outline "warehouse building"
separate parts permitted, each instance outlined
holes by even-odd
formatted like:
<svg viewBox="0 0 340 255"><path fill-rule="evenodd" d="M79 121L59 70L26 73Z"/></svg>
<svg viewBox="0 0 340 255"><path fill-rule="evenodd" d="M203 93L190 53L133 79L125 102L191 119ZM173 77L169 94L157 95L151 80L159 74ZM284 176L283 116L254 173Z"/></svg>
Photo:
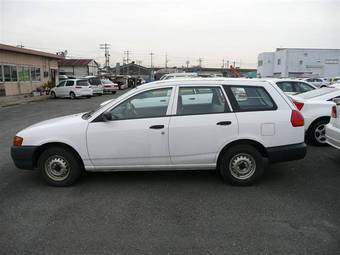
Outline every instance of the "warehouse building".
<svg viewBox="0 0 340 255"><path fill-rule="evenodd" d="M333 77L340 76L340 49L314 49L292 48L279 48L274 52L263 52L258 55L258 62L257 73L258 77Z"/></svg>
<svg viewBox="0 0 340 255"><path fill-rule="evenodd" d="M58 60L63 59L63 57L58 55L39 51L2 44L0 44L0 96L23 94L30 93L45 84L49 83L53 85L58 82Z"/></svg>
<svg viewBox="0 0 340 255"><path fill-rule="evenodd" d="M81 77L87 76L98 75L99 64L94 60L92 59L64 59L59 61L59 74L62 75Z"/></svg>

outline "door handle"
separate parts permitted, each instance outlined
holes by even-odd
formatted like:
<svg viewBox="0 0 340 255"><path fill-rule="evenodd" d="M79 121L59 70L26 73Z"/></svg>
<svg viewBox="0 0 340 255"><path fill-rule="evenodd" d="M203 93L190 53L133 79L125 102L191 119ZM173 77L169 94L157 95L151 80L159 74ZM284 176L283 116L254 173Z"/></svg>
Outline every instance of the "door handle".
<svg viewBox="0 0 340 255"><path fill-rule="evenodd" d="M221 121L215 124L219 125L226 126L228 125L231 125L232 122L230 121Z"/></svg>
<svg viewBox="0 0 340 255"><path fill-rule="evenodd" d="M151 129L163 129L164 127L164 125L154 125L149 127Z"/></svg>
<svg viewBox="0 0 340 255"><path fill-rule="evenodd" d="M189 100L195 100L195 98L189 98Z"/></svg>

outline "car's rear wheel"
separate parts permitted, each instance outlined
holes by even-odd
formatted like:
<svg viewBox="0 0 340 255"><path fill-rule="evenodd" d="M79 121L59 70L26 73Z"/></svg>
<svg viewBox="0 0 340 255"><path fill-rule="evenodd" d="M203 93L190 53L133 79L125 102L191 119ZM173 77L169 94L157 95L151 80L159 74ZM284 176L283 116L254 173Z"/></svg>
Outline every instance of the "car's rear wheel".
<svg viewBox="0 0 340 255"><path fill-rule="evenodd" d="M56 99L56 94L53 90L51 93L51 97L52 99Z"/></svg>
<svg viewBox="0 0 340 255"><path fill-rule="evenodd" d="M313 144L317 146L327 146L325 132L326 125L330 122L329 121L328 119L320 119L311 125L308 132L309 139L311 142Z"/></svg>
<svg viewBox="0 0 340 255"><path fill-rule="evenodd" d="M258 150L254 147L250 145L236 145L225 151L219 164L219 168L221 175L224 180L236 185L249 185L254 183L257 179L261 177L264 171L264 161L262 156Z"/></svg>
<svg viewBox="0 0 340 255"><path fill-rule="evenodd" d="M74 92L70 92L70 97L71 99L75 99L76 97L75 93Z"/></svg>
<svg viewBox="0 0 340 255"><path fill-rule="evenodd" d="M47 183L54 186L67 186L73 184L80 176L83 170L83 166L77 156L70 149L59 147L51 148L44 151L40 156L38 162L38 168L41 174Z"/></svg>

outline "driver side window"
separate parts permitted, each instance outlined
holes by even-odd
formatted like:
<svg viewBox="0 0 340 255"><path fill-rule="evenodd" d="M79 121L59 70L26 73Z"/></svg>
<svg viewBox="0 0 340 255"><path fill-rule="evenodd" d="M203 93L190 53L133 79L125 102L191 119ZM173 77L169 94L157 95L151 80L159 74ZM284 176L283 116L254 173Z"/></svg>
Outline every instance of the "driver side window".
<svg viewBox="0 0 340 255"><path fill-rule="evenodd" d="M56 86L59 87L64 87L66 82L67 81L62 81Z"/></svg>
<svg viewBox="0 0 340 255"><path fill-rule="evenodd" d="M163 89L158 89L146 91L136 95L126 100L111 110L112 119L116 120L133 119L140 118L161 117L166 115L167 110L172 90L172 88L165 88Z"/></svg>

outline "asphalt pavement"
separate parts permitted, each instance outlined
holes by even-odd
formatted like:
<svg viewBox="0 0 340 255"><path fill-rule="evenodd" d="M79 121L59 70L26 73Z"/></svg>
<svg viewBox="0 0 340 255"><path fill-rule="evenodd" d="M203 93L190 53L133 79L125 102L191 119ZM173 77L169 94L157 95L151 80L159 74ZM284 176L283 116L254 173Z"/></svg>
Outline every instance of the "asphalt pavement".
<svg viewBox="0 0 340 255"><path fill-rule="evenodd" d="M272 165L266 172L262 181L250 187L238 187L224 184L214 171L122 172L118 173L87 173L73 187L59 188L47 186L37 171L18 170L11 160L9 152L13 137L16 132L34 123L51 118L91 110L99 106L101 102L113 97L112 94L88 99L58 99L0 108L0 254L309 254L340 254L340 151L330 147L323 148L308 146L308 153L304 160Z"/></svg>

